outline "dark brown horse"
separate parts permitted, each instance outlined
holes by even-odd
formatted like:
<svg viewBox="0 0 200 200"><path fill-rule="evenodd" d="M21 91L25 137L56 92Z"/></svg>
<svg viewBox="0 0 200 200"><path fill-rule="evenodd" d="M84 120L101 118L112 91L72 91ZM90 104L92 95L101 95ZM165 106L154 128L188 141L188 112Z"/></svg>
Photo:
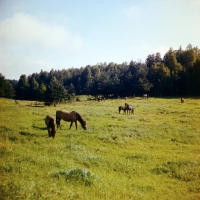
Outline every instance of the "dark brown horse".
<svg viewBox="0 0 200 200"><path fill-rule="evenodd" d="M48 131L48 133L49 137L53 137L54 138L56 134L55 125L54 121L54 117L50 115L47 115L45 119L45 123L47 127Z"/></svg>
<svg viewBox="0 0 200 200"><path fill-rule="evenodd" d="M126 113L126 107L124 106L119 106L119 113L120 115L120 111L123 110L124 110L124 113Z"/></svg>
<svg viewBox="0 0 200 200"><path fill-rule="evenodd" d="M125 107L127 111L127 115L129 113L130 114L134 114L134 107L133 106L126 103L125 102Z"/></svg>
<svg viewBox="0 0 200 200"><path fill-rule="evenodd" d="M70 124L70 128L69 128L70 130L73 123L74 122L75 122L76 128L77 130L77 120L79 121L82 126L82 127L85 131L87 128L87 124L78 113L74 111L70 112L62 110L57 110L56 113L56 121L57 127L58 129L59 125L61 130L60 120L62 119L67 122L71 122Z"/></svg>

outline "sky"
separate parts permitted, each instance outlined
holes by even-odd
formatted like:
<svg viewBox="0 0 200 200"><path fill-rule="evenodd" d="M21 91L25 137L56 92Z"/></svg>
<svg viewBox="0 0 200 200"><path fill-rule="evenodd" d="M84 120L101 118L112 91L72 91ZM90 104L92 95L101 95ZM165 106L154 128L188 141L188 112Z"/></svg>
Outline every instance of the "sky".
<svg viewBox="0 0 200 200"><path fill-rule="evenodd" d="M144 62L149 54L161 53L162 58L170 48L177 49L181 46L184 50L189 43L194 47L200 47L200 0L96 0L0 0L0 73L7 79L12 79L19 80L20 76L24 75L28 76L34 73L40 73L41 70L49 72L51 69L58 70L84 67L88 65L95 65L98 63L108 63L113 62L119 64L132 61L140 62Z"/></svg>

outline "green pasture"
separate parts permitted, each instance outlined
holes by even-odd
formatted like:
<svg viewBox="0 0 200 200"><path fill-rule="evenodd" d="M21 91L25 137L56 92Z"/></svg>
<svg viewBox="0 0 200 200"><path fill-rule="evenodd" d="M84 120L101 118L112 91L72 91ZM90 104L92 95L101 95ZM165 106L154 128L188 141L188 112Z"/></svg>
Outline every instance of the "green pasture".
<svg viewBox="0 0 200 200"><path fill-rule="evenodd" d="M183 200L194 199L200 199L200 99L186 98L184 103L180 103L180 98L154 98L144 99L138 98L125 100L135 106L135 115L118 114L118 106L124 105L125 99L116 99L99 102L93 102L85 101L77 102L46 107L27 101L20 101L19 105L15 105L14 100L0 98L0 199L8 200L23 199L60 199L103 200L110 199L121 200L132 199L136 200L163 199L179 199ZM49 138L44 120L48 113L54 116L58 109L78 112L87 123L89 129L83 130L79 122L77 131L74 126L69 131L69 124L61 120L62 130L58 129L55 139Z"/></svg>

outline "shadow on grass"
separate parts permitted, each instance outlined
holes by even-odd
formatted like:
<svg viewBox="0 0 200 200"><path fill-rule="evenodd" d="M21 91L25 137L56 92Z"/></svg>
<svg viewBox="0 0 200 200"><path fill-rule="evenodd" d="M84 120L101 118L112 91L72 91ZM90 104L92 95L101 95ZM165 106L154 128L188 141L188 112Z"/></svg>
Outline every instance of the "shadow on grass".
<svg viewBox="0 0 200 200"><path fill-rule="evenodd" d="M40 127L33 125L32 124L32 128L34 128L40 130L47 130L47 128L45 127Z"/></svg>

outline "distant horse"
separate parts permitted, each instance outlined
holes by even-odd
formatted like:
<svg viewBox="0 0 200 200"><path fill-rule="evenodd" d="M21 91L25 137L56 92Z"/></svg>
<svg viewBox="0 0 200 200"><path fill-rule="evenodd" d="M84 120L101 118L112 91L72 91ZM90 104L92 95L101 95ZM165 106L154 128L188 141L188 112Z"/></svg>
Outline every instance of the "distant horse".
<svg viewBox="0 0 200 200"><path fill-rule="evenodd" d="M54 121L54 117L50 115L47 115L45 119L45 123L47 127L48 131L48 133L49 137L53 137L54 138L56 134L55 125Z"/></svg>
<svg viewBox="0 0 200 200"><path fill-rule="evenodd" d="M148 94L143 94L143 98L146 99L148 98Z"/></svg>
<svg viewBox="0 0 200 200"><path fill-rule="evenodd" d="M119 106L119 113L120 115L120 111L123 110L124 110L124 113L126 113L126 107L124 106Z"/></svg>
<svg viewBox="0 0 200 200"><path fill-rule="evenodd" d="M184 103L184 98L181 98L181 103Z"/></svg>
<svg viewBox="0 0 200 200"><path fill-rule="evenodd" d="M15 100L15 104L18 105L19 105L19 101L17 100Z"/></svg>
<svg viewBox="0 0 200 200"><path fill-rule="evenodd" d="M57 110L56 113L56 121L57 127L58 129L59 125L61 130L60 120L63 119L64 121L71 122L70 124L70 128L69 128L70 130L73 123L74 122L75 122L76 128L77 130L77 120L79 121L82 126L82 127L85 131L87 128L87 124L78 113L74 111L70 112L62 110Z"/></svg>
<svg viewBox="0 0 200 200"><path fill-rule="evenodd" d="M127 115L129 113L130 114L134 114L134 107L133 106L126 103L125 102L125 107L127 111Z"/></svg>

